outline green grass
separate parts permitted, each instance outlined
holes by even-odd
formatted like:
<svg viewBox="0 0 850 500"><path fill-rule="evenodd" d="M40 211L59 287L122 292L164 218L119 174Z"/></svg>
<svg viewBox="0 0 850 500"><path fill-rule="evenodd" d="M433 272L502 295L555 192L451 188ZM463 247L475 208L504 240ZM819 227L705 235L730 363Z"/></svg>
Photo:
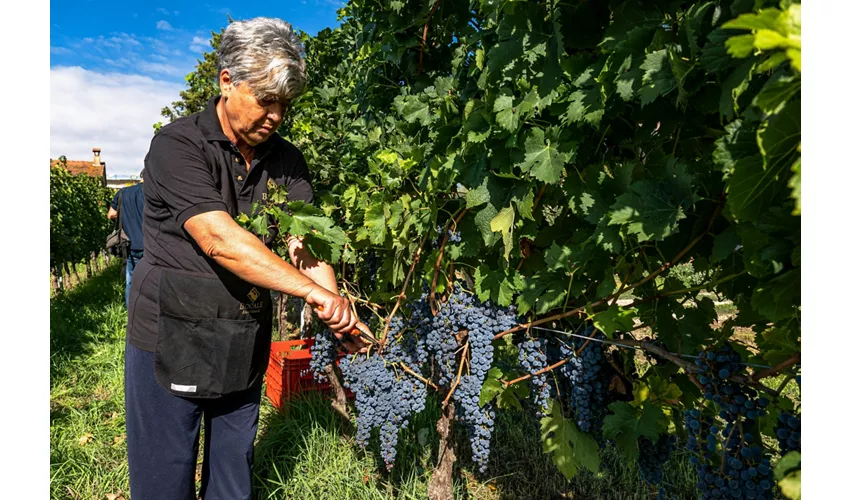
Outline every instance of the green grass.
<svg viewBox="0 0 850 500"><path fill-rule="evenodd" d="M123 407L123 354L126 319L120 263L114 263L110 268L51 302L51 498L104 499L107 494L121 493L129 499ZM260 499L426 499L427 482L436 460L437 441L432 427L438 413L438 402L429 401L428 407L411 427L430 429L418 433L403 431L400 438L396 465L390 473L382 467L376 438L364 453L352 440L353 431L331 410L327 401L314 396L291 401L284 414L272 407L264 397L255 451L255 493ZM568 483L541 450L538 421L526 412L498 412L489 471L477 478L464 439L465 430L460 429L459 459L455 477L456 498L481 499L655 499L655 492L640 480L636 466L627 462L612 446L603 450L603 467L597 475L584 470ZM695 476L683 453L677 453L666 467L668 497L695 498Z"/></svg>

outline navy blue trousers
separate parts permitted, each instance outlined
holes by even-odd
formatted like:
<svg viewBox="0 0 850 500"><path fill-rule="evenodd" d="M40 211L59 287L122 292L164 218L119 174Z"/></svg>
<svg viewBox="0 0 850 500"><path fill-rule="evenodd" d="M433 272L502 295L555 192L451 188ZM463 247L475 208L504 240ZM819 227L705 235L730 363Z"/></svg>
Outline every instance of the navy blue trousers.
<svg viewBox="0 0 850 500"><path fill-rule="evenodd" d="M201 419L204 419L204 458L200 496L205 500L235 500L252 498L253 443L257 432L261 386L217 399L193 399L174 396L157 384L154 374L154 354L126 343L125 360L125 408L131 499L136 500L195 500L195 478Z"/></svg>

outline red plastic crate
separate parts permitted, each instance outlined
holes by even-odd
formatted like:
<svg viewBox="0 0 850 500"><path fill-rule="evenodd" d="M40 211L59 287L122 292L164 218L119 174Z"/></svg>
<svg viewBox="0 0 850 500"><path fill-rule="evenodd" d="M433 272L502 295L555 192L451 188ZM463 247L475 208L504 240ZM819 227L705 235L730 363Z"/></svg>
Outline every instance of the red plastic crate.
<svg viewBox="0 0 850 500"><path fill-rule="evenodd" d="M281 409L289 399L303 392L317 391L326 395L333 394L329 382L320 382L316 380L310 368L311 353L310 348L313 344L313 339L300 339L290 341L272 342L268 366L266 373L266 395L277 409ZM346 396L350 399L354 394L346 389ZM337 360L342 357L341 352Z"/></svg>

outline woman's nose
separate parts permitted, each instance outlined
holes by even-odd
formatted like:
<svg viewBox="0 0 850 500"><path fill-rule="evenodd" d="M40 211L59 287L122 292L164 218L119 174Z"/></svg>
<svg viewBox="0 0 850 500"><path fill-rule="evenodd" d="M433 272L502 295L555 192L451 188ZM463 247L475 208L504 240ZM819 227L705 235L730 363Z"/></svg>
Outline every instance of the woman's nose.
<svg viewBox="0 0 850 500"><path fill-rule="evenodd" d="M284 109L284 105L279 102L275 102L268 106L267 107L267 118L275 122L278 122L282 120Z"/></svg>

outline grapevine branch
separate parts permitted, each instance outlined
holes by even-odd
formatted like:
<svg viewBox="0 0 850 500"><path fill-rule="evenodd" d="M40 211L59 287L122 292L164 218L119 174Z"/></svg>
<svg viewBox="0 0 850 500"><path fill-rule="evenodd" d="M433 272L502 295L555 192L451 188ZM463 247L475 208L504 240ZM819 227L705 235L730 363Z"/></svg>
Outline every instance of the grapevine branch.
<svg viewBox="0 0 850 500"><path fill-rule="evenodd" d="M409 367L404 363L400 361L399 365L402 369L402 370L418 379L436 391L438 391L439 387L431 381L425 378L418 374Z"/></svg>
<svg viewBox="0 0 850 500"><path fill-rule="evenodd" d="M709 221L705 230L698 235L672 259L642 279L624 289L618 290L618 295L634 289L651 280L674 265L686 255L703 237L709 233L714 221L721 211L725 201L725 192L721 197L721 201L715 209ZM576 308L564 313L557 314L540 319L530 323L523 323L511 329L506 330L497 334L494 339L500 338L510 333L523 330L530 325L534 326L548 322L574 316L583 312L587 309L596 307L603 304L607 304L616 294L613 294L587 305ZM635 305L640 302L644 302L650 299L653 300L658 297L650 297L641 301L635 301L630 305Z"/></svg>
<svg viewBox="0 0 850 500"><path fill-rule="evenodd" d="M773 367L762 370L749 377L752 382L758 381L764 378L772 376L800 362L801 360L801 353L798 352L782 362Z"/></svg>
<svg viewBox="0 0 850 500"><path fill-rule="evenodd" d="M530 373L508 381L502 381L505 388L520 382L545 373L559 367L566 363L572 356L567 356L567 357L534 373ZM575 352L574 356L579 356L592 340L587 339L581 347ZM589 337L594 338L599 329L594 328L594 330Z"/></svg>
<svg viewBox="0 0 850 500"><path fill-rule="evenodd" d="M406 290L419 259L424 245L427 239L427 236L425 236L414 254L412 263L407 275L401 291L397 299L396 304L387 318L382 337L380 341L381 342L379 351L382 351L385 345L390 324L393 317L399 309L402 300L404 299Z"/></svg>
<svg viewBox="0 0 850 500"><path fill-rule="evenodd" d="M421 75L423 70L423 57L424 51L426 44L429 25L431 19L439 5L439 0L437 0L431 9L428 14L428 18L426 21L423 32L422 42L420 46L418 66L417 70L417 75Z"/></svg>
<svg viewBox="0 0 850 500"><path fill-rule="evenodd" d="M432 280L430 294L429 298L431 307L432 315L436 315L437 313L435 293L440 266L444 250L449 237L449 231L447 226L445 232L437 257L434 272ZM456 230L457 226L466 214L468 210L464 208L453 222L451 231Z"/></svg>
<svg viewBox="0 0 850 500"><path fill-rule="evenodd" d="M456 379L442 404L442 408L446 409L445 408L450 400L450 399L460 382L469 347L469 341L464 346L459 365L458 373Z"/></svg>
<svg viewBox="0 0 850 500"><path fill-rule="evenodd" d="M685 360L678 356L655 344L650 342L626 339L622 339L615 344L627 346L639 347L671 362L684 369L691 374L700 372L698 368L695 364ZM756 381L749 380L750 377L746 377L735 375L727 379L733 382L753 387L775 397L776 391Z"/></svg>
<svg viewBox="0 0 850 500"><path fill-rule="evenodd" d="M777 396L781 395L785 388L788 384L790 380L794 378L794 375L790 374L789 373L777 389Z"/></svg>

